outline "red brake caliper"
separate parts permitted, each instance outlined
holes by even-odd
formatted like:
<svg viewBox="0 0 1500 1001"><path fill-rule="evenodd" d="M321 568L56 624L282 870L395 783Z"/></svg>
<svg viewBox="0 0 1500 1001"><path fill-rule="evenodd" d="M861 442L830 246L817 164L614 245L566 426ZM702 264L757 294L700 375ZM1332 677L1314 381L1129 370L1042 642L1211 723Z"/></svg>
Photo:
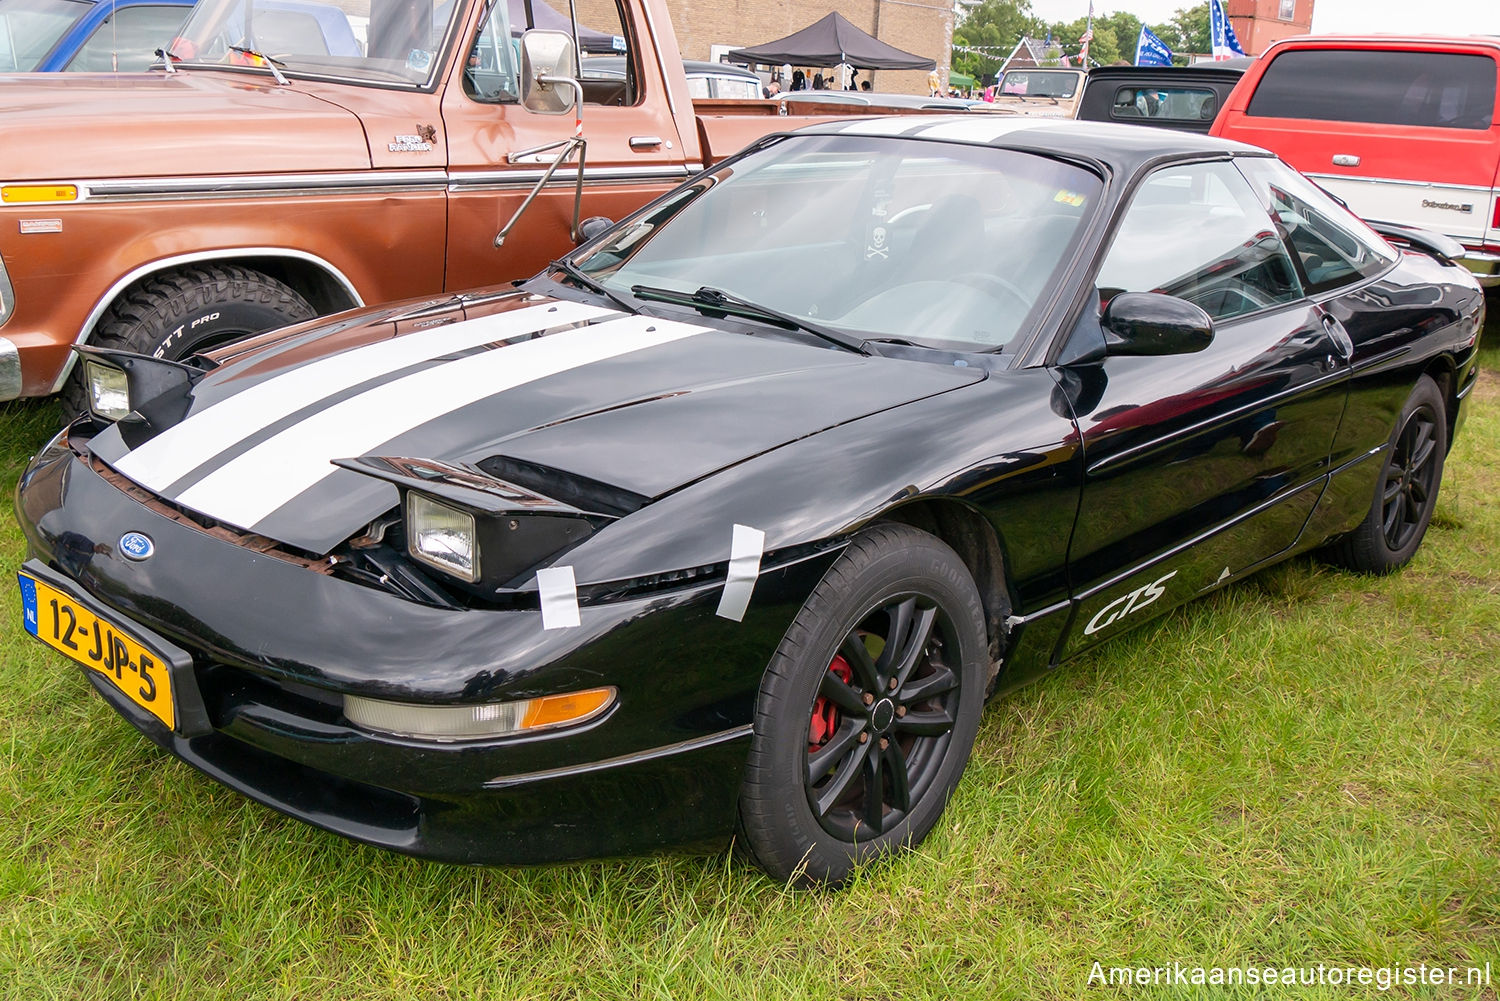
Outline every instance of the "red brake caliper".
<svg viewBox="0 0 1500 1001"><path fill-rule="evenodd" d="M836 732L840 718L837 706L825 697L820 695L816 699L813 705L809 732L810 750L822 745ZM852 668L841 655L836 655L831 661L829 669L841 680L847 684L852 682Z"/></svg>

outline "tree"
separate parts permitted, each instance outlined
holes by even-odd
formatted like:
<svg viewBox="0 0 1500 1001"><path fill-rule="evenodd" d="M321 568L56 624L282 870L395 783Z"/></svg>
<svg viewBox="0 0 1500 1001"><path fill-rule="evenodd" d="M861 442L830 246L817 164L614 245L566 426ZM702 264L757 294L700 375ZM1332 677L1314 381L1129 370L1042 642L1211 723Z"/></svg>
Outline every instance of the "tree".
<svg viewBox="0 0 1500 1001"><path fill-rule="evenodd" d="M1204 54L1211 51L1209 1L1205 0L1192 7L1178 9L1169 22L1152 26L1152 30L1162 39L1178 58L1173 60L1181 64L1186 64L1190 53Z"/></svg>
<svg viewBox="0 0 1500 1001"><path fill-rule="evenodd" d="M953 32L954 49L951 62L953 70L977 77L995 73L1013 48L1025 36L1036 33L1042 24L1032 11L1029 0L985 0L981 4L967 9Z"/></svg>

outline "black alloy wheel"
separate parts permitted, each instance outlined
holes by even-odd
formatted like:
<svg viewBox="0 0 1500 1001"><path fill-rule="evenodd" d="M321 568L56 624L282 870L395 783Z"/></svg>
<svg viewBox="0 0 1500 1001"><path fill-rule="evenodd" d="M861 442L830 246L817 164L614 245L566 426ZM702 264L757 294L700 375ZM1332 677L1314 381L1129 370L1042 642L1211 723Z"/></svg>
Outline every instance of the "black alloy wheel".
<svg viewBox="0 0 1500 1001"><path fill-rule="evenodd" d="M810 808L825 831L847 841L877 836L897 826L936 779L952 736L962 689L959 673L946 663L948 652L959 649L953 618L925 594L894 595L846 634L823 677L811 708L805 790Z"/></svg>
<svg viewBox="0 0 1500 1001"><path fill-rule="evenodd" d="M1423 403L1410 416L1402 428L1386 470L1382 499L1382 529L1387 546L1393 551L1402 550L1419 533L1425 529L1430 510L1429 501L1436 495L1440 463L1438 453L1438 425L1441 418L1430 405Z"/></svg>
<svg viewBox="0 0 1500 1001"><path fill-rule="evenodd" d="M839 885L861 864L919 843L936 823L966 764L978 726L989 664L983 609L975 583L959 555L937 538L908 526L883 523L857 535L814 590L787 631L762 680L739 810L737 849L777 879L802 886Z"/></svg>
<svg viewBox="0 0 1500 1001"><path fill-rule="evenodd" d="M1416 554L1436 507L1448 443L1448 427L1444 398L1436 383L1425 374L1418 379L1400 414L1388 444L1384 465L1376 482L1372 505L1359 526L1325 550L1330 561L1353 570L1371 573L1389 573L1406 564Z"/></svg>

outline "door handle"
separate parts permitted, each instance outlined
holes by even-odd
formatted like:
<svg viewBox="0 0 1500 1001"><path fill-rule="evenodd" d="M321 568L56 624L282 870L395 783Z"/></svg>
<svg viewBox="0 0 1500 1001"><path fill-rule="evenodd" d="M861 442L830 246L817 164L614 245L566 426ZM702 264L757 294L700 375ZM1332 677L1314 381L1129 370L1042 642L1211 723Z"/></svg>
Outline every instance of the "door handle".
<svg viewBox="0 0 1500 1001"><path fill-rule="evenodd" d="M1325 314L1322 318L1322 325L1334 344L1341 358L1346 361L1352 357L1354 348L1352 340L1343 326L1335 317Z"/></svg>
<svg viewBox="0 0 1500 1001"><path fill-rule="evenodd" d="M1348 167L1359 167L1362 161L1361 156L1348 154L1335 154L1332 158L1333 165Z"/></svg>
<svg viewBox="0 0 1500 1001"><path fill-rule="evenodd" d="M629 145L632 150L648 150L662 147L663 141L659 136L632 136L629 140Z"/></svg>

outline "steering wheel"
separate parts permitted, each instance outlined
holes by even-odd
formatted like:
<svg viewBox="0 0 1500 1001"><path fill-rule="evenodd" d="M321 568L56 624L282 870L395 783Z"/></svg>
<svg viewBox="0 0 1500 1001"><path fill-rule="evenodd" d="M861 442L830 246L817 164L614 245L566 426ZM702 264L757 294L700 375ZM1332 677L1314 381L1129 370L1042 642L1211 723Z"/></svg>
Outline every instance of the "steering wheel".
<svg viewBox="0 0 1500 1001"><path fill-rule="evenodd" d="M1032 298L1007 279L989 272L969 271L953 276L952 280L972 287L998 298L993 294L997 291L1014 299L1024 313L1029 311L1033 304Z"/></svg>

